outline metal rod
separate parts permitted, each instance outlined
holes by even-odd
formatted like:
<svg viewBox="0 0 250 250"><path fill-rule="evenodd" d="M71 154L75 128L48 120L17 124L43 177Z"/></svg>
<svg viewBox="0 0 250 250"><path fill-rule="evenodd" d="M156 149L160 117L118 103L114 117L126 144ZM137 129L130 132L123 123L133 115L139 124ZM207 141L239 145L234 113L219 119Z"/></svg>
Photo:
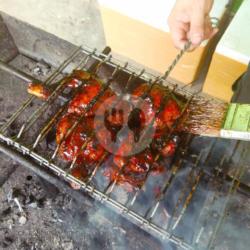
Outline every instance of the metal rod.
<svg viewBox="0 0 250 250"><path fill-rule="evenodd" d="M177 171L178 172L182 165L183 160L183 156L187 153L188 147L187 149L187 145L189 145L191 140L192 140L192 136L188 136L187 140L184 147L185 147L184 151L180 150L183 154L182 158L179 158L177 162L173 164L169 178L167 180L163 186L160 194L149 209L147 211L145 214L145 217L149 217L147 216L150 214L149 219L151 220L155 214L159 206L161 201L163 200L164 196L169 188L176 175ZM150 213L151 212L151 215Z"/></svg>
<svg viewBox="0 0 250 250"><path fill-rule="evenodd" d="M226 197L223 208L222 209L220 212L220 217L214 229L208 245L208 249L212 249L214 242L216 238L216 235L225 218L226 214L226 210L231 197L234 192L236 192L237 189L239 184L239 180L238 182L237 179L240 179L242 176L245 170L244 167L245 167L242 163L236 170L233 181L232 182ZM244 150L242 154L242 157L246 151L246 150ZM239 163L242 161L242 158L240 158Z"/></svg>
<svg viewBox="0 0 250 250"><path fill-rule="evenodd" d="M203 174L202 170L197 176L196 178L193 186L190 193L189 194L186 199L183 207L181 211L179 216L173 226L172 229L173 230L177 227L183 216L184 215L187 208L190 203L195 192L199 183L199 181Z"/></svg>
<svg viewBox="0 0 250 250"><path fill-rule="evenodd" d="M162 79L167 79L172 71L175 67L186 51L191 47L192 44L189 40L184 46L184 48L180 50L180 51L172 63L168 68L165 73L162 77Z"/></svg>
<svg viewBox="0 0 250 250"><path fill-rule="evenodd" d="M188 188L187 185L190 184L193 176L195 172L195 171L200 163L202 158L203 154L204 151L201 151L199 155L196 160L196 161L189 174L187 178L187 181L184 183L188 184L183 186L183 187L179 197L175 206L174 211L171 217L169 223L168 221L168 226L167 228L169 229L172 223L172 221L175 217L182 200L184 199L185 195L185 190ZM215 141L213 140L206 155L205 161L207 161L209 158L211 154L211 151L215 143ZM173 230L173 226L172 229L170 230Z"/></svg>
<svg viewBox="0 0 250 250"><path fill-rule="evenodd" d="M210 193L208 204L205 204L202 209L201 208L200 214L197 220L198 223L202 217L204 220L204 221L203 225L201 229L198 233L198 236L193 238L196 240L195 241L195 245L197 245L199 240L198 239L199 236L199 239L204 231L204 226L206 226L208 221L209 210L212 206L217 197L218 197L219 193L223 186L223 182L222 181L220 185L218 188L218 192L216 193L214 193L214 198ZM236 153L237 149L239 146L240 142L238 140L237 142L230 152L230 154L228 158L228 161L233 158L234 154ZM215 172L215 176L218 177L218 176ZM221 164L219 168L223 166ZM222 164L222 162L219 163ZM207 216L206 217L206 218L203 217ZM224 159L225 161L225 158ZM216 171L217 173L217 170Z"/></svg>

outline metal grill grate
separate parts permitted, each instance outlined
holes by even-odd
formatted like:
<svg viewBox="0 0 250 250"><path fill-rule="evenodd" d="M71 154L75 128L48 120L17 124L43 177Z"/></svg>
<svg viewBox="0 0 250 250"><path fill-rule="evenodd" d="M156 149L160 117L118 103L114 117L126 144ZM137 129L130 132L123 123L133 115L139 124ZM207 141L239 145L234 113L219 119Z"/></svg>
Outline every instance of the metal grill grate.
<svg viewBox="0 0 250 250"><path fill-rule="evenodd" d="M194 95L191 91L148 73L144 69L139 70L104 53L100 53L95 50L80 47L43 83L48 86L56 86L47 101L42 103L34 97L29 97L0 129L1 146L13 148L39 165L48 169L53 173L69 181L81 186L83 190L96 199L106 204L152 234L162 239L168 240L184 249L203 248L212 248L216 239L216 235L224 219L229 201L232 196L238 189L249 193L249 185L242 180L243 175L249 167L249 162L247 158L247 152L248 144L236 142L195 137L191 135L184 136L166 175L154 181L150 179L151 173L150 168L147 173L147 179L142 188L138 189L131 193L127 193L113 182L108 183L104 186L99 185L98 181L100 168L104 163L104 156L95 167L88 179L84 181L77 179L70 174L70 170L75 167L75 159L70 165L62 163L57 156L60 145L44 149L46 138L53 129L59 119L65 111L70 100L70 96L64 93L65 85L63 80L64 70L77 62L76 68L87 70L101 77L104 70L106 73L103 88L97 97L90 103L90 109L109 86L118 81L120 76L125 74L126 84L122 83L125 91L137 81L148 82L152 86L157 83L166 86L172 92L185 98L185 104L181 114L183 114L193 98L204 98L201 94ZM9 132L11 125L22 121L14 135ZM38 103L30 116L25 113L33 102ZM65 137L85 118L81 116L73 125ZM216 212L219 216L211 224L210 211ZM224 194L223 202L219 206L215 206L216 199ZM2 64L1 68L7 69L10 73L17 72L6 65ZM153 195L153 191L157 186L159 190L157 195ZM74 90L71 96L76 94L78 90ZM206 235L206 240L201 239ZM177 119L175 126L179 123Z"/></svg>

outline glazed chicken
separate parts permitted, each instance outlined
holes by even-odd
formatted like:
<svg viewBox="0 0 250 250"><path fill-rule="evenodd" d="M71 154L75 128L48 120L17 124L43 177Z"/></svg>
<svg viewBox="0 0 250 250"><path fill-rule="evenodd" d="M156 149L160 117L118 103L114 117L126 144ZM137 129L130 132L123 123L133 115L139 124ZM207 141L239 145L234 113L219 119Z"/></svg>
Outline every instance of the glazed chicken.
<svg viewBox="0 0 250 250"><path fill-rule="evenodd" d="M166 169L154 160L159 153L162 157L173 157L177 144L174 140L164 138L163 134L167 134L173 129L175 122L181 114L181 107L172 96L165 98L165 92L163 88L156 85L149 91L149 86L145 83L134 89L132 93L133 97L143 97L145 101L142 106L136 107L137 111L130 115L134 105L126 105L121 102L116 103L112 103L112 97L116 96L114 92L108 88L101 96L102 86L101 81L86 72L77 70L73 72L70 76L66 78L66 86L72 88L79 88L79 90L70 102L66 113L57 124L56 141L59 146L59 154L64 161L71 162L76 159L76 165L70 173L75 177L83 180L88 177L96 164L103 160L107 153L107 149L104 145L116 142L118 133L123 127L126 120L129 129L135 133L137 137L130 134L123 136L123 140L113 153L113 163L104 171L104 175L111 181L129 187L128 190L141 187L145 181L148 172L150 171L155 174L160 174ZM133 144L140 139L141 131L145 130L151 121L155 130L153 140L148 147L141 152L133 154ZM113 105L111 109L106 108L111 104ZM78 186L73 185L72 187L77 188ZM145 92L149 92L146 97Z"/></svg>
<svg viewBox="0 0 250 250"><path fill-rule="evenodd" d="M74 70L70 76L65 79L66 81L66 85L71 88L76 88L80 86L83 82L84 81L88 80L92 77L91 76L88 72L81 70Z"/></svg>
<svg viewBox="0 0 250 250"><path fill-rule="evenodd" d="M104 150L95 138L91 137L93 130L93 119L90 117L84 119L84 122L77 123L80 118L73 114L65 114L59 122L57 126L57 130L56 137L57 142L60 146L59 151L60 156L66 161L73 161L76 156L76 162L80 164L83 163L86 165L91 165L97 162L104 154ZM75 124L77 124L73 130L72 127ZM71 128L72 132L69 132Z"/></svg>
<svg viewBox="0 0 250 250"><path fill-rule="evenodd" d="M92 79L91 78L91 76L88 72L80 70L74 70L70 76L66 77L63 79L65 88L66 87L72 88L76 88L78 87L88 80ZM51 92L46 86L41 83L37 82L32 82L30 83L29 84L27 90L28 93L37 97L43 100L47 100L51 93L49 92Z"/></svg>
<svg viewBox="0 0 250 250"><path fill-rule="evenodd" d="M155 135L156 138L160 136L168 130L171 129L174 123L178 118L180 116L181 112L180 108L176 101L171 97L165 99L166 94L162 86L155 85L150 91L148 96L144 99L150 103L150 108L147 109L146 112L153 115L157 113L160 108L161 112L155 117L154 126L156 132ZM142 84L134 90L132 94L138 97L143 97L144 93L149 91L149 85L145 83L146 84Z"/></svg>
<svg viewBox="0 0 250 250"><path fill-rule="evenodd" d="M98 101L90 108L87 107L93 102L93 99L97 97L101 90L101 84L98 80L94 79L92 79L82 86L80 90L73 99L70 103L68 109L68 113L74 113L78 115L90 116L94 116L95 111L98 109L103 102L114 95L114 94L109 88L106 92L105 90L104 94L98 98Z"/></svg>
<svg viewBox="0 0 250 250"><path fill-rule="evenodd" d="M50 92L43 84L39 83L29 83L27 90L28 93L37 97L43 100L47 100L49 98L50 94Z"/></svg>
<svg viewBox="0 0 250 250"><path fill-rule="evenodd" d="M155 162L152 154L148 148L141 153L128 157L123 157L118 155L114 156L113 165L106 169L105 176L109 177L112 182L116 182L117 184L124 185L127 190L130 191L134 188L140 188L145 181L148 171L154 174L160 174L164 172L164 167Z"/></svg>

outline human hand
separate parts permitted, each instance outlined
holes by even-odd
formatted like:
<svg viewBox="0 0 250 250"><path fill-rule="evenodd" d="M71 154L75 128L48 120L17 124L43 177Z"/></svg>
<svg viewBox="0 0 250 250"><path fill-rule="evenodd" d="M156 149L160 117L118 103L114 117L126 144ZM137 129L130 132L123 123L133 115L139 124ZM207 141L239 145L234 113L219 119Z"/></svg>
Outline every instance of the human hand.
<svg viewBox="0 0 250 250"><path fill-rule="evenodd" d="M200 45L202 41L212 38L217 32L219 29L213 28L210 20L209 13L211 11L213 4L213 0L176 0L175 5L168 19L168 23L170 28L172 39L176 48L183 49L185 44L190 40L192 44L190 50L192 50Z"/></svg>

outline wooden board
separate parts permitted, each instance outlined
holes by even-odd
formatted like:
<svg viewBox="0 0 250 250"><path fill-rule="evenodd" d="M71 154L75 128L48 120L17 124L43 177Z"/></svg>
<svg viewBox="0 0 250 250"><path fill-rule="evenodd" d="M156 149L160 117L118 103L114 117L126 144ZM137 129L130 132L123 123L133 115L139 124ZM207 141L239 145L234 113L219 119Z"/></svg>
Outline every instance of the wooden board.
<svg viewBox="0 0 250 250"><path fill-rule="evenodd" d="M205 83L203 89L204 92L229 102L231 98L233 93L232 90L232 86L236 79L237 80L240 75L246 71L247 67L248 66L244 64L225 56L215 53L213 57Z"/></svg>

